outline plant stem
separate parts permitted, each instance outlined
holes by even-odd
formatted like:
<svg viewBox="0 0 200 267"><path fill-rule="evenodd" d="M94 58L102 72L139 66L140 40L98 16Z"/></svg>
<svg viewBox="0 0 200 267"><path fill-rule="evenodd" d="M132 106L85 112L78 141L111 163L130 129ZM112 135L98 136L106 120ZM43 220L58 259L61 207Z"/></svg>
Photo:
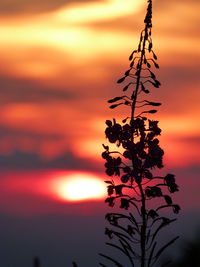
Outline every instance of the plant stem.
<svg viewBox="0 0 200 267"><path fill-rule="evenodd" d="M141 267L145 267L145 263L146 249L146 201L142 186L141 184L138 184L140 192L142 199L141 211L142 217L142 223L140 235L141 241Z"/></svg>
<svg viewBox="0 0 200 267"><path fill-rule="evenodd" d="M140 191L142 205L141 203L141 210L142 222L140 234L140 238L141 242L140 241L141 253L141 267L145 267L146 247L146 201L144 193L141 182L138 182L138 186ZM145 47L147 39L148 33L148 28L146 24L145 29L145 33L143 41L141 55L140 60L140 64L138 70L138 74L137 79L135 93L134 91L132 96L133 100L131 113L132 129L132 133L131 138L133 143L134 141L134 126L133 122L134 120L134 116L138 92L140 86L141 74L143 61L145 53ZM132 161L133 166L134 166L134 162Z"/></svg>
<svg viewBox="0 0 200 267"><path fill-rule="evenodd" d="M140 63L138 71L137 79L136 84L136 88L132 95L133 100L131 114L131 121L135 120L134 119L134 116L136 104L138 93L139 88L140 84L141 74L142 69L142 65L145 53L145 47L147 39L145 37L146 37L148 33L147 34L148 28L146 24L145 29L145 34L144 38L143 43L141 54L140 61ZM134 141L134 133L133 131L132 137L132 141Z"/></svg>

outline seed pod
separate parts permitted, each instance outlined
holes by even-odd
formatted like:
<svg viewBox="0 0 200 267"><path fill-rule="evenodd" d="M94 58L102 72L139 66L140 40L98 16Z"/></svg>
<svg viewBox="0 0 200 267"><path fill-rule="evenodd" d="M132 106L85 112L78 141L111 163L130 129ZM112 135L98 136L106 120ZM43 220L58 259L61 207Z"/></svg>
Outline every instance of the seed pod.
<svg viewBox="0 0 200 267"><path fill-rule="evenodd" d="M123 89L123 91L126 91L128 88L130 84L126 85Z"/></svg>
<svg viewBox="0 0 200 267"><path fill-rule="evenodd" d="M122 99L123 99L123 95L122 97L116 97L107 101L109 103L113 103Z"/></svg>
<svg viewBox="0 0 200 267"><path fill-rule="evenodd" d="M129 71L128 69L125 73L125 76L128 76L131 70L130 68Z"/></svg>
<svg viewBox="0 0 200 267"><path fill-rule="evenodd" d="M154 102L149 102L148 100L148 105L156 106L160 106L161 104L162 103Z"/></svg>
<svg viewBox="0 0 200 267"><path fill-rule="evenodd" d="M149 44L148 51L150 52L153 46L151 42Z"/></svg>
<svg viewBox="0 0 200 267"><path fill-rule="evenodd" d="M151 66L149 62L147 62L147 67L150 68L151 68Z"/></svg>
<svg viewBox="0 0 200 267"><path fill-rule="evenodd" d="M157 58L156 54L152 51L153 55L153 57L156 61L157 59Z"/></svg>
<svg viewBox="0 0 200 267"><path fill-rule="evenodd" d="M158 68L159 68L159 66L155 61L154 63L155 67Z"/></svg>
<svg viewBox="0 0 200 267"><path fill-rule="evenodd" d="M120 104L115 104L110 106L109 108L113 109L122 104L123 103L118 103Z"/></svg>
<svg viewBox="0 0 200 267"><path fill-rule="evenodd" d="M129 57L129 61L131 61L133 58L134 53L138 52L136 51L138 50L134 50Z"/></svg>
<svg viewBox="0 0 200 267"><path fill-rule="evenodd" d="M157 112L157 110L151 110L147 112L150 113L152 114Z"/></svg>
<svg viewBox="0 0 200 267"><path fill-rule="evenodd" d="M125 76L121 78L117 81L117 83L121 83L125 80L126 76Z"/></svg>

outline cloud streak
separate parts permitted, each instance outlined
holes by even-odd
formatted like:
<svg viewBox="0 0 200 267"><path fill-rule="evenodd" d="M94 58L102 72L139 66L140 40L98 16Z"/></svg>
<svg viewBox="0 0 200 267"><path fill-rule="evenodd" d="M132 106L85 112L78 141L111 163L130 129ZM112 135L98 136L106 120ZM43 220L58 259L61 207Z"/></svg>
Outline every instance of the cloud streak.
<svg viewBox="0 0 200 267"><path fill-rule="evenodd" d="M43 156L51 155L58 156L60 149L60 156L65 151L71 150L77 155L84 157L88 154L92 157L100 157L101 145L104 141L104 120L115 115L107 107L106 100L112 97L121 89L115 83L128 67L128 57L132 49L136 47L141 26L144 9L138 10L132 17L132 9L127 8L129 13L119 13L119 9L115 10L115 14L109 11L107 17L99 16L103 9L107 7L116 7L122 1L85 1L79 2L71 1L66 5L48 12L20 15L2 16L0 20L0 40L2 48L0 52L1 61L0 74L1 91L0 96L0 126L10 132L6 138L5 134L0 140L0 149L8 153L14 151L16 147L24 151L26 144L28 152L35 152L36 143L39 142L37 153ZM158 116L164 129L163 133L168 141L171 134L179 138L189 135L190 137L197 136L200 131L196 123L199 116L198 102L199 94L198 88L200 83L198 72L200 58L196 23L197 19L198 1L191 1L189 7L187 1L176 0L172 2L163 0L154 2L154 20L153 37L155 41L155 49L162 67L158 73L158 77L163 85L160 90L152 90L152 97L163 103ZM99 14L95 18L91 15L86 17L85 8L89 6ZM61 136L60 140L52 140L47 137L53 135ZM125 8L133 1L126 1ZM47 139L38 137L45 134ZM121 118L124 114L125 110L121 110ZM97 9L100 4L101 12ZM70 19L69 14L74 14ZM178 149L174 141L173 145ZM184 144L188 147L186 140Z"/></svg>
<svg viewBox="0 0 200 267"><path fill-rule="evenodd" d="M0 101L1 105L8 103L39 103L43 102L48 103L46 102L66 101L78 98L77 93L75 92L70 91L66 89L64 90L42 84L38 81L27 79L7 77L5 76L1 76L0 79L1 88L0 95Z"/></svg>
<svg viewBox="0 0 200 267"><path fill-rule="evenodd" d="M28 1L24 0L19 0L15 1L11 0L1 0L0 5L0 13L4 15L17 14L25 14L23 13L29 14L45 12L51 11L59 8L66 4L66 0L46 0L42 1L38 0L32 0ZM90 2L94 0L67 0L68 5L69 4L71 3Z"/></svg>
<svg viewBox="0 0 200 267"><path fill-rule="evenodd" d="M17 150L12 153L13 154L7 155L0 155L0 168L2 171L5 170L32 170L37 169L68 170L78 170L91 172L100 171L101 169L100 165L96 162L91 160L81 159L74 155L74 153L68 151L62 155L57 157L53 159L47 159L41 158L40 154L34 153L28 153Z"/></svg>

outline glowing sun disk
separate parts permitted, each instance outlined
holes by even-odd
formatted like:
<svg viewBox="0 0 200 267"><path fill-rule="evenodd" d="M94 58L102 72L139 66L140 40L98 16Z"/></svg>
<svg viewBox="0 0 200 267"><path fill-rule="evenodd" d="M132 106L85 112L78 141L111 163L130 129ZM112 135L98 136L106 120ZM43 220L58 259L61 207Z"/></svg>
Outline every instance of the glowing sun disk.
<svg viewBox="0 0 200 267"><path fill-rule="evenodd" d="M94 175L81 173L79 174L71 174L61 179L58 183L57 188L57 192L59 197L64 200L75 201L85 200L92 199L99 199L104 197L105 195L105 187L104 183L101 179Z"/></svg>

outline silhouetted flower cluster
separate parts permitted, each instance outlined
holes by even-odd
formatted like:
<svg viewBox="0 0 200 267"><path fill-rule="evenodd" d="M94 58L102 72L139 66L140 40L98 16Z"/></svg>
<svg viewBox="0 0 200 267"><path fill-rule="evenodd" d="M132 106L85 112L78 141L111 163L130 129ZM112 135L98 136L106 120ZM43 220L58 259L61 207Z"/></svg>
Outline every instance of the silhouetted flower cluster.
<svg viewBox="0 0 200 267"><path fill-rule="evenodd" d="M111 246L117 248L128 257L132 266L134 266L133 259L140 261L142 267L148 267L153 266L164 249L173 243L177 238L175 238L159 249L155 240L161 229L175 220L167 218L159 213L166 208L172 208L173 213L179 213L180 207L172 201L171 194L178 191L178 186L175 181L175 175L169 174L162 176L155 175L155 170L163 168L163 158L164 152L159 143L159 137L161 133L157 120L148 119L147 115L156 113L161 103L155 102L145 98L154 88L159 88L161 84L157 79L154 70L159 68L157 61L157 57L153 50L153 46L151 34L152 24L152 1L148 0L147 12L144 20L145 28L141 33L138 48L132 52L129 58L130 64L130 68L125 73L117 82L119 84L127 82L122 90L125 94L108 100L111 109L123 105L130 109L130 116L126 117L120 122L115 119L106 121L105 135L109 142L116 145L116 151L110 151L109 145L103 145L104 150L101 157L105 160L105 172L112 179L105 182L109 185L107 186L108 196L105 201L112 208L118 200L119 202L119 207L129 211L131 208L131 213L127 215L119 213L110 213L105 216L109 223L121 231L115 231L106 227L105 233L110 239L114 237L118 240L119 244L107 243ZM164 202L153 209L147 204L158 198ZM100 255L116 263L117 261L103 254ZM138 251L132 248L132 242L139 247Z"/></svg>

